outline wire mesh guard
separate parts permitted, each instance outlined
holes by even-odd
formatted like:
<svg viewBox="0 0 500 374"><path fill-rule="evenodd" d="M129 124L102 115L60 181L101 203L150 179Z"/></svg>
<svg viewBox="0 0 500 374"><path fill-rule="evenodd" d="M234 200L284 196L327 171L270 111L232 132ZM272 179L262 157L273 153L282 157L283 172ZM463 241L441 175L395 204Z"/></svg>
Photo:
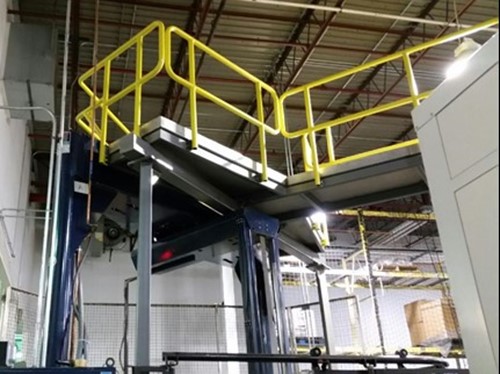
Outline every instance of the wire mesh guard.
<svg viewBox="0 0 500 374"><path fill-rule="evenodd" d="M400 289L377 289L379 312L382 318L377 320L369 290L365 288L355 289L353 293L346 296L345 290L331 287L329 291L333 341L330 345L333 349L332 354L349 355L381 355L383 350L390 356L403 349L412 354L437 356L446 358L452 368L468 368L460 338L460 332L451 298L443 297L442 290ZM296 277L294 281L285 282L284 292L287 305L287 313L293 353L308 353L314 346L326 351L321 311L314 277L302 277L305 283L297 283L301 279ZM336 369L360 369L351 365L337 365ZM308 366L298 365L298 370L306 370Z"/></svg>
<svg viewBox="0 0 500 374"><path fill-rule="evenodd" d="M13 288L10 289L5 296L5 308L2 314L2 335L0 340L6 340L11 344L13 362L9 364L14 364L18 367L29 367L34 365L35 360L33 347L34 343L37 305L37 295L29 292Z"/></svg>
<svg viewBox="0 0 500 374"><path fill-rule="evenodd" d="M162 352L169 351L228 353L246 353L244 318L242 307L219 305L177 305L153 304L151 308L151 365L162 365ZM403 347L411 353L446 355L454 350L455 341L461 339L450 299L443 298L440 290L388 290L378 290L383 340L387 353L392 354ZM329 291L332 320L334 354L380 354L381 342L371 302L371 296L367 289L356 289L352 295L347 295L344 289L330 287ZM126 356L129 365L134 365L136 316L135 305L131 304L128 309L127 341L129 346L124 345L125 310L124 304L98 303L86 303L85 308L85 322L88 366L102 367L108 357L113 357L119 369L123 366ZM312 279L307 280L307 285L286 285L282 291L287 309L288 326L292 353L307 354L311 348L318 346L324 350L325 341L317 290ZM37 295L11 288L3 314L2 337L14 346L16 366L30 366L34 364L33 343L35 326ZM247 363L183 362L176 369L176 373L239 374L248 374ZM467 368L466 360L449 361L451 367ZM294 374L310 371L310 365L302 364L295 367ZM336 369L353 369L354 365L337 365Z"/></svg>
<svg viewBox="0 0 500 374"><path fill-rule="evenodd" d="M243 316L243 312L241 307L218 305L176 305L154 304L151 308L151 345L150 349L151 365L162 365L162 351L211 352L216 353L228 352L237 353L246 352ZM86 328L88 342L88 363L92 366L102 366L107 357L119 357L120 367L125 366L125 356L127 356L128 365L133 367L136 345L135 335L136 319L136 308L133 304L128 307L127 348L124 343L123 334L125 321L123 304L86 304L85 314ZM201 372L209 374L230 373L247 373L246 364L242 363L214 363L184 362L176 369L176 373L196 373Z"/></svg>

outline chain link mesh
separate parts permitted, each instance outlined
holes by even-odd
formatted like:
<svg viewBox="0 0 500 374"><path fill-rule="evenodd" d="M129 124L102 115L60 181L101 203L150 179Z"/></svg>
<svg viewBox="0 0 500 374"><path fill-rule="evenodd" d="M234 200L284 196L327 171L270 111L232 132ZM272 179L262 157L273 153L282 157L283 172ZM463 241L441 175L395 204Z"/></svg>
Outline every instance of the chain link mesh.
<svg viewBox="0 0 500 374"><path fill-rule="evenodd" d="M7 293L8 296L6 304L6 322L5 326L4 337L11 346L13 351L13 358L16 362L16 366L24 366L28 367L33 366L35 360L34 353L34 342L37 306L37 295L32 293L14 288L10 288L10 292Z"/></svg>
<svg viewBox="0 0 500 374"><path fill-rule="evenodd" d="M151 365L163 365L162 352L185 352L242 353L246 352L243 312L242 308L237 306L211 305L180 305L152 304L151 309L151 345L150 349ZM112 357L118 362L124 365L125 348L123 344L124 319L124 304L115 304L94 303L85 305L85 317L88 345L88 366L102 366L108 357ZM182 374L202 372L209 374L231 373L240 374L247 374L246 364L240 363L225 363L181 362L176 369L176 373ZM128 365L133 367L136 344L136 306L132 303L128 308L128 331L127 335L128 347Z"/></svg>

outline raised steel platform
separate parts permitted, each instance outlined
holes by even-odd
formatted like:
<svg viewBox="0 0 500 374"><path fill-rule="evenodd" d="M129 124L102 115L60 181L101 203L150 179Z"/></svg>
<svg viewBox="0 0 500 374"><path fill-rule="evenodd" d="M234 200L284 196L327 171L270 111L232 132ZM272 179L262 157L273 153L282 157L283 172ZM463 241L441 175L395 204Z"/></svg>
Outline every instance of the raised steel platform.
<svg viewBox="0 0 500 374"><path fill-rule="evenodd" d="M166 182L198 200L202 204L222 215L250 206L287 223L287 231L290 236L306 244L314 243L312 234L302 219L321 208L326 211L344 209L422 193L427 191L421 157L417 146L396 150L368 158L331 167L322 172L322 186L315 186L312 172L306 172L289 177L269 168L269 180L263 183L259 181L263 165L235 151L204 136L198 135L198 149L191 150L191 130L163 117L159 117L142 126L141 139L131 134L111 143L109 156L110 164L134 167L134 163L146 157L155 160L155 170Z"/></svg>

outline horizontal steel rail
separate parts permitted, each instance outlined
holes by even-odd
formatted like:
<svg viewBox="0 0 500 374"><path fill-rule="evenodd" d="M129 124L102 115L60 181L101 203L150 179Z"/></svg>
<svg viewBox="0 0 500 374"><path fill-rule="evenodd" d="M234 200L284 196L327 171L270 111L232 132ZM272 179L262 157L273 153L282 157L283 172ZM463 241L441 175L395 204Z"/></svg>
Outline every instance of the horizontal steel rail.
<svg viewBox="0 0 500 374"><path fill-rule="evenodd" d="M479 24L447 35L391 54L361 65L288 90L281 95L280 99L283 109L283 116L282 135L289 139L301 137L302 141L304 164L305 170L313 172L315 183L319 186L321 178L321 171L326 168L348 162L363 159L400 148L410 147L419 143L416 139L354 155L340 159L335 159L333 139L331 129L336 126L344 125L350 122L411 104L415 107L419 105L421 101L430 95L431 91L419 93L412 67L410 57L411 55L436 46L459 39L498 24L498 18L494 18ZM399 59L403 59L403 64L408 82L410 96L338 118L319 123L315 123L314 119L311 92L314 89L344 78L379 66ZM287 126L285 112L287 99L298 94L303 94L305 110L305 127L293 131ZM320 164L316 139L317 132L325 131L328 161Z"/></svg>
<svg viewBox="0 0 500 374"><path fill-rule="evenodd" d="M363 159L387 152L418 145L418 139L410 140L345 157L336 160L332 132L333 127L339 126L400 107L410 105L417 106L430 95L431 91L419 93L412 67L410 56L421 51L470 35L498 24L498 18L494 18L479 24L403 50L367 63L288 90L279 96L272 87L182 30L174 26L166 28L160 20L153 22L114 51L101 60L79 78L78 83L90 99L90 104L76 116L76 121L85 132L99 141L99 161L106 164L108 141L108 125L111 120L124 135L133 131L138 137L143 124L141 113L143 85L160 74L165 69L169 77L189 90L190 122L192 132L191 147L194 151L198 146L198 123L197 98L201 96L227 111L257 127L259 132L260 159L262 166L261 182L268 181L266 134L274 136L279 135L289 139L301 138L303 159L305 171L311 171L316 184L320 185L322 171L327 168L345 163ZM315 123L311 91L332 82L402 58L410 96L364 110L320 123ZM196 53L197 49L247 80L254 85L257 108L256 117L250 115L197 84L196 77ZM111 94L111 81L112 65L117 58L135 48L135 80L116 93ZM305 128L290 130L285 115L287 98L303 94L305 109ZM188 78L179 75L172 69L173 40L174 35L180 38L187 43ZM112 106L130 94L134 94L133 119L133 127L132 131L113 111ZM157 33L158 45L156 64L147 72L143 72L144 58L144 38ZM328 161L320 163L316 138L319 132L325 132ZM265 92L269 95L274 113L274 122L272 126L266 124L263 99ZM89 79L93 82L102 80L102 92L93 92L88 83Z"/></svg>

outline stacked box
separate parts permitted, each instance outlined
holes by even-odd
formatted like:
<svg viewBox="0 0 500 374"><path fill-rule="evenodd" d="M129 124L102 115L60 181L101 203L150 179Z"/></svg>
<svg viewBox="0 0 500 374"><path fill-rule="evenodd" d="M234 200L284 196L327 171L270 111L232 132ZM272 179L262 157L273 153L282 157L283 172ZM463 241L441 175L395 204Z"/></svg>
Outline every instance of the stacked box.
<svg viewBox="0 0 500 374"><path fill-rule="evenodd" d="M455 339L459 339L456 314L452 301L448 298L433 300L420 300L404 305L405 311L406 319L410 334L412 346L438 346Z"/></svg>

